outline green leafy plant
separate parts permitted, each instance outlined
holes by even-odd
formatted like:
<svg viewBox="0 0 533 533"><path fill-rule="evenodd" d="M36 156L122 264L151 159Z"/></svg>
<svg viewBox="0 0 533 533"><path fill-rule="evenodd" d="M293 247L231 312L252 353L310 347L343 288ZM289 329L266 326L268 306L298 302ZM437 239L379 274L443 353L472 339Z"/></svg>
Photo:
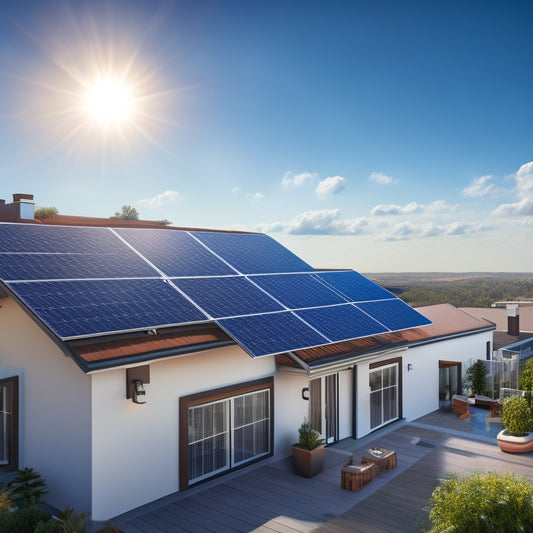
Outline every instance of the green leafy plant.
<svg viewBox="0 0 533 533"><path fill-rule="evenodd" d="M429 516L432 526L428 533L454 532L459 533L513 533L533 531L533 485L530 480L510 472L479 472L462 477L452 473L436 487L429 502Z"/></svg>
<svg viewBox="0 0 533 533"><path fill-rule="evenodd" d="M49 512L39 505L35 504L31 504L23 507L13 512L6 512L0 513L0 531L3 533L33 533L40 522L48 521L51 516Z"/></svg>
<svg viewBox="0 0 533 533"><path fill-rule="evenodd" d="M58 518L51 517L48 521L39 523L35 529L35 533L87 533L85 526L87 519L87 513L84 512L79 514L75 513L74 508L68 507L59 514Z"/></svg>
<svg viewBox="0 0 533 533"><path fill-rule="evenodd" d="M54 207L40 207L36 209L34 213L34 217L38 219L43 220L55 217L58 213L58 209Z"/></svg>
<svg viewBox="0 0 533 533"><path fill-rule="evenodd" d="M17 492L17 497L14 501L18 506L36 504L42 500L42 497L48 493L45 481L40 474L36 472L31 468L26 467L24 470L18 470L12 481L8 484L8 488L10 488Z"/></svg>
<svg viewBox="0 0 533 533"><path fill-rule="evenodd" d="M304 449L311 451L315 449L325 442L324 441L316 430L312 429L310 423L305 419L298 430L299 435L298 446Z"/></svg>
<svg viewBox="0 0 533 533"><path fill-rule="evenodd" d="M519 384L521 390L527 391L531 391L533 388L533 359L529 359L526 363L525 366L520 375L520 379Z"/></svg>
<svg viewBox="0 0 533 533"><path fill-rule="evenodd" d="M481 395L485 394L486 388L486 380L487 370L483 362L478 360L469 366L465 373L465 384L471 389L473 394L477 394Z"/></svg>
<svg viewBox="0 0 533 533"><path fill-rule="evenodd" d="M533 430L533 419L531 410L526 399L522 397L513 397L505 400L502 406L502 424L508 434L518 436L524 435Z"/></svg>
<svg viewBox="0 0 533 533"><path fill-rule="evenodd" d="M132 220L139 220L139 214L136 208L128 205L123 205L120 212L115 212L114 216L110 217L111 219Z"/></svg>
<svg viewBox="0 0 533 533"><path fill-rule="evenodd" d="M20 497L17 492L17 487L8 485L4 483L0 483L0 513L5 511L9 512L13 507L13 503L16 499Z"/></svg>

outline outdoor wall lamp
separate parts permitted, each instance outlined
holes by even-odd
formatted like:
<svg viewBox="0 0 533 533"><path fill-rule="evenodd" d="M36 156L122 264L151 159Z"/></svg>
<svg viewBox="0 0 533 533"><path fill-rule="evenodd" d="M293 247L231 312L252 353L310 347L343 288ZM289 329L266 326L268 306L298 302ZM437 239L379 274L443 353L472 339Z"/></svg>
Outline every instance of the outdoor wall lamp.
<svg viewBox="0 0 533 533"><path fill-rule="evenodd" d="M133 380L133 395L132 402L139 404L146 404L146 393L144 389L144 383L140 380Z"/></svg>
<svg viewBox="0 0 533 533"><path fill-rule="evenodd" d="M407 368L408 372L410 372L414 370L414 365L410 363L408 363Z"/></svg>
<svg viewBox="0 0 533 533"><path fill-rule="evenodd" d="M309 401L309 388L307 387L303 388L302 387L301 395L303 400Z"/></svg>
<svg viewBox="0 0 533 533"><path fill-rule="evenodd" d="M141 366L126 369L126 398L131 399L133 403L140 404L145 404L147 400L145 388L145 384L150 383L150 369L149 365L145 365Z"/></svg>

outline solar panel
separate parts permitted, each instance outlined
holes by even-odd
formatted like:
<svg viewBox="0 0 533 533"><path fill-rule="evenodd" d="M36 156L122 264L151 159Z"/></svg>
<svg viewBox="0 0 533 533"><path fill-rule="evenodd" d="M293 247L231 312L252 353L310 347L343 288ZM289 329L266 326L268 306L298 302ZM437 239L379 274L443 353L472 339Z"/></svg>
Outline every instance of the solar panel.
<svg viewBox="0 0 533 533"><path fill-rule="evenodd" d="M167 276L171 277L210 276L219 276L236 274L235 270L216 257L213 253L208 250L187 232L183 231L154 229L122 229L114 229L118 234Z"/></svg>
<svg viewBox="0 0 533 533"><path fill-rule="evenodd" d="M432 324L429 320L400 299L396 298L391 300L360 303L356 304L357 307L391 330L395 331Z"/></svg>
<svg viewBox="0 0 533 533"><path fill-rule="evenodd" d="M239 273L246 274L292 272L308 272L314 270L311 266L270 237L263 234L249 234L206 232L190 232L216 254L233 266Z"/></svg>
<svg viewBox="0 0 533 533"><path fill-rule="evenodd" d="M349 301L355 302L371 300L378 300L396 298L393 294L355 271L334 271L330 272L323 272L316 275L334 289L346 296Z"/></svg>
<svg viewBox="0 0 533 533"><path fill-rule="evenodd" d="M245 350L254 357L269 355L326 344L330 342L327 338L318 333L301 321L291 311L277 313L248 316L218 320L217 324L224 330Z"/></svg>
<svg viewBox="0 0 533 533"><path fill-rule="evenodd" d="M378 322L371 318L351 304L343 305L300 310L295 313L324 335L333 341L338 342L351 339L388 332L388 329Z"/></svg>
<svg viewBox="0 0 533 533"><path fill-rule="evenodd" d="M119 248L126 249L126 246L118 242L116 238L108 228L89 227L53 226L29 224L7 224L0 224L0 252L25 253L86 253L91 250L97 251L102 254L109 253L115 253Z"/></svg>
<svg viewBox="0 0 533 533"><path fill-rule="evenodd" d="M222 278L200 278L178 279L172 281L208 314L215 318L230 317L240 315L255 314L283 310L282 306L243 277L226 277Z"/></svg>
<svg viewBox="0 0 533 533"><path fill-rule="evenodd" d="M22 254L16 253L0 253L0 278L6 280L39 280L60 279L101 278L154 277L160 275L149 264L132 251L126 248L122 253L105 254L83 253L65 254L45 253L26 253Z"/></svg>
<svg viewBox="0 0 533 533"><path fill-rule="evenodd" d="M61 338L78 337L140 329L152 329L157 327L206 321L207 317L174 289L169 283L159 279L127 280L116 279L110 280L56 281L8 283L9 288Z"/></svg>
<svg viewBox="0 0 533 533"><path fill-rule="evenodd" d="M256 276L248 277L273 296L288 308L292 309L345 303L346 299L330 289L316 278L314 274L276 274L278 275Z"/></svg>

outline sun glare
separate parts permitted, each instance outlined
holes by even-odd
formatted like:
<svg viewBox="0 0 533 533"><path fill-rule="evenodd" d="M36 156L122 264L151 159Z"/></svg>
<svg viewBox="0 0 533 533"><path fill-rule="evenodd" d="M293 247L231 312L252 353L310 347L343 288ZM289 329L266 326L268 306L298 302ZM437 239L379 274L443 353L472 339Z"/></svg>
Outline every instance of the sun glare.
<svg viewBox="0 0 533 533"><path fill-rule="evenodd" d="M134 111L133 106L133 96L129 87L118 80L109 77L97 81L89 87L86 95L85 106L85 110L89 118L99 123L104 127L121 126L132 120Z"/></svg>

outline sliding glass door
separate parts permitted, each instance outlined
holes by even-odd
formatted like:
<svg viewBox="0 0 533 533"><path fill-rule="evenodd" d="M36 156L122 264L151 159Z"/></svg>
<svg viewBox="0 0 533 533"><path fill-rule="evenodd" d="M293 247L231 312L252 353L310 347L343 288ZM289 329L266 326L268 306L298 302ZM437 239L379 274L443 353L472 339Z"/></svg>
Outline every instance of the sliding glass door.
<svg viewBox="0 0 533 533"><path fill-rule="evenodd" d="M190 407L188 411L188 482L194 483L254 460L271 452L271 436L270 389L264 389Z"/></svg>
<svg viewBox="0 0 533 533"><path fill-rule="evenodd" d="M398 397L399 399L398 363L383 366L371 371L369 375L370 395L370 425L371 429L375 429L391 421L398 419Z"/></svg>

